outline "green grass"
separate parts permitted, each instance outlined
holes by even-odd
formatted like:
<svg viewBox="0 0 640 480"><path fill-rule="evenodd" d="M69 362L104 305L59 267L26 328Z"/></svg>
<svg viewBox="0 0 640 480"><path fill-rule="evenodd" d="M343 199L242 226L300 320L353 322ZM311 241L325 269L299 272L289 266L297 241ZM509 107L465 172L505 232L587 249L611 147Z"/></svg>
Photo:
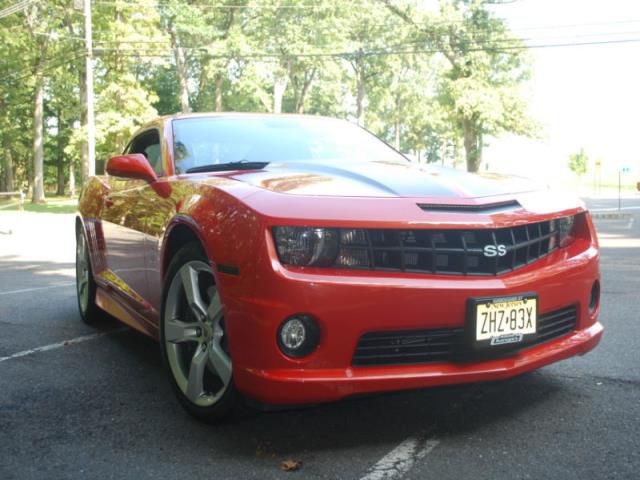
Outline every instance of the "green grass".
<svg viewBox="0 0 640 480"><path fill-rule="evenodd" d="M38 213L51 213L62 214L75 213L77 206L77 198L59 197L52 196L47 198L45 203L41 204L33 204L29 199L25 199L24 206L24 211ZM5 211L15 211L19 210L19 202L17 198L6 199L5 197L0 200L0 212Z"/></svg>

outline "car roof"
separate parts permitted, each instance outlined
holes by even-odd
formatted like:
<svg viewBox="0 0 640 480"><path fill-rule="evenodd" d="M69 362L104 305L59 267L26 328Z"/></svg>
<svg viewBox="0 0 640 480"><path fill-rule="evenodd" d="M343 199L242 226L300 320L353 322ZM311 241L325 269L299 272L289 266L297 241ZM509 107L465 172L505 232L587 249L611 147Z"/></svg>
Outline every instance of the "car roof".
<svg viewBox="0 0 640 480"><path fill-rule="evenodd" d="M151 120L143 124L131 135L130 140L143 132L152 128L163 128L166 123L171 121L180 119L197 118L229 117L260 118L312 118L339 121L346 121L346 120L328 116L308 114L280 113L252 112L197 112L193 113L180 113L158 116Z"/></svg>
<svg viewBox="0 0 640 480"><path fill-rule="evenodd" d="M194 113L178 113L160 116L144 124L140 130L147 128L160 122L170 121L179 119L192 118L223 117L235 117L258 118L280 117L307 118L319 118L335 120L341 120L337 118L319 115L284 113L277 114L273 113L257 112L198 112Z"/></svg>

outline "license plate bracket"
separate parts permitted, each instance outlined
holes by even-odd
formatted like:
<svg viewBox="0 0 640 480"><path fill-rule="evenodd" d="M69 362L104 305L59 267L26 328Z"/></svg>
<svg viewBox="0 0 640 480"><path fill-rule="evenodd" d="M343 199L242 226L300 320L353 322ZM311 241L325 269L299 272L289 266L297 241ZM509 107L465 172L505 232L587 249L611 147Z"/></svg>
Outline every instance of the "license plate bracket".
<svg viewBox="0 0 640 480"><path fill-rule="evenodd" d="M469 298L467 304L467 315L465 329L467 344L473 351L499 351L519 348L536 338L538 329L538 297L536 293L529 292L516 295Z"/></svg>

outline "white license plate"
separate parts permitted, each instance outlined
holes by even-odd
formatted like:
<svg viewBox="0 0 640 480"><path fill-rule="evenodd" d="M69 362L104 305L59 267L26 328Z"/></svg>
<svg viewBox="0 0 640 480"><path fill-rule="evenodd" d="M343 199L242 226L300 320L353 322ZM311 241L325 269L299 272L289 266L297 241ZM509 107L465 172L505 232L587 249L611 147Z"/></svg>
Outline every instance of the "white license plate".
<svg viewBox="0 0 640 480"><path fill-rule="evenodd" d="M533 296L527 297L519 297L484 299L476 303L475 316L476 331L475 336L476 341L490 341L490 345L501 345L521 342L525 335L535 334L537 330L537 298Z"/></svg>

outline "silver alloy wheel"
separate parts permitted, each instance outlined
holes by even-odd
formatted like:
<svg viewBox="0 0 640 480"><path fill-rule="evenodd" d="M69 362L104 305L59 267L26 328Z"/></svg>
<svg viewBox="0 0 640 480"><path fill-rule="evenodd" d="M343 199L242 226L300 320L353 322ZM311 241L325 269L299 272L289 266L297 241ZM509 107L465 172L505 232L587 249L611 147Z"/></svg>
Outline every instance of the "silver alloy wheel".
<svg viewBox="0 0 640 480"><path fill-rule="evenodd" d="M88 251L85 238L85 236L80 232L77 239L76 254L76 282L78 299L80 308L83 313L87 311L89 299L89 280L90 273Z"/></svg>
<svg viewBox="0 0 640 480"><path fill-rule="evenodd" d="M223 346L224 334L223 309L219 294L214 282L213 271L206 262L195 260L184 264L173 278L167 293L164 316L164 338L166 355L176 383L182 393L194 404L201 407L211 406L217 402L228 388L232 375L232 365L230 357Z"/></svg>

